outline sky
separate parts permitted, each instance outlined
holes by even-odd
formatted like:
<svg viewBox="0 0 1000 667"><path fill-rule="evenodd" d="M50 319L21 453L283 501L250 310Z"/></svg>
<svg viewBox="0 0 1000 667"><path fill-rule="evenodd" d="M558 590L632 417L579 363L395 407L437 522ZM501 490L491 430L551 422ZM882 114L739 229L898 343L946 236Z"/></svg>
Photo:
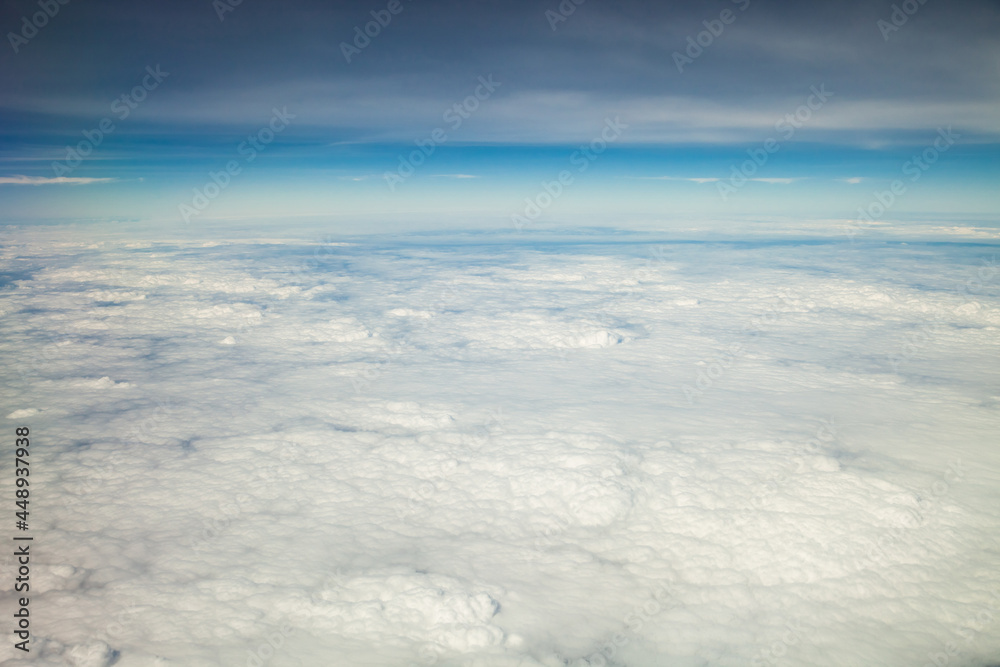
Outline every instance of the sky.
<svg viewBox="0 0 1000 667"><path fill-rule="evenodd" d="M530 220L539 227L583 220L663 227L687 219L775 218L852 219L899 178L910 187L887 208L884 218L988 220L996 211L1000 9L995 2L924 2L900 7L889 2L811 4L749 0L699 3L587 2L410 2L370 4L329 2L245 3L68 2L48 18L34 1L3 2L4 49L0 50L0 197L7 222L146 221L171 228L220 218L351 218L368 215L423 229L444 225L510 227L566 171L568 184ZM944 152L932 149L942 130L952 139Z"/></svg>
<svg viewBox="0 0 1000 667"><path fill-rule="evenodd" d="M354 2L0 0L0 458L26 467L2 467L0 498L25 497L24 517L0 526L0 539L31 537L30 567L10 550L0 555L0 667L798 667L997 667L1000 663L1000 270L998 264L1000 4L982 1L773 2L747 0L692 3L381 0ZM30 609L29 628L12 633L18 609Z"/></svg>

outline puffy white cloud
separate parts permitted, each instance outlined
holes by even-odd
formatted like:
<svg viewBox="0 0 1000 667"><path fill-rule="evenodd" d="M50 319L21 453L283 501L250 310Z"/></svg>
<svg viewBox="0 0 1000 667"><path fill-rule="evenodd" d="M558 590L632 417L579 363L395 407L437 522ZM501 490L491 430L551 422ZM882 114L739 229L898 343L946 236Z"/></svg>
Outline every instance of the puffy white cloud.
<svg viewBox="0 0 1000 667"><path fill-rule="evenodd" d="M1000 655L1000 582L996 431L1000 421L994 369L1000 342L995 247L984 242L784 241L761 236L701 243L637 243L627 234L558 244L410 241L364 240L352 245L286 241L138 239L96 230L36 229L11 231L2 260L19 278L3 289L5 428L32 427L32 527L39 549L31 572L38 664L65 665L589 665L915 665L944 652L950 664L981 665ZM20 664L10 643L0 647L0 664Z"/></svg>

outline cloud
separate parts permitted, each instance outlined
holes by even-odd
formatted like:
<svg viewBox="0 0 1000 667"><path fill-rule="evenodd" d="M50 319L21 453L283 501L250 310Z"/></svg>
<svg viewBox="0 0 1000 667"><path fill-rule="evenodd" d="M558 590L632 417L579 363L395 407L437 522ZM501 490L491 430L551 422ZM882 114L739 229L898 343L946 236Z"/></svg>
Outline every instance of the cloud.
<svg viewBox="0 0 1000 667"><path fill-rule="evenodd" d="M810 92L808 84L799 91L779 91L752 99L666 93L653 95L645 92L526 87L508 92L502 87L473 113L477 122L461 129L461 140L489 143L501 142L556 143L592 138L604 118L618 116L629 125L627 140L634 143L707 143L752 142L760 139L762 132L774 134L774 124L806 102ZM184 132L205 124L242 127L260 122L277 100L298 100L292 110L299 125L321 130L316 136L327 135L332 128L345 137L333 146L392 141L410 142L442 124L442 114L470 92L461 88L409 90L394 75L386 72L361 81L343 77L285 79L249 86L217 85L205 90L184 91L165 89L154 104L143 108L146 119ZM1000 120L994 112L998 101L975 98L922 101L854 92L829 86L834 97L797 132L826 143L863 144L874 133L890 143L941 127L954 126L966 141L1000 138ZM70 96L45 93L29 98L13 97L6 106L19 112L57 114L62 109L85 109L95 115L102 108L81 95Z"/></svg>
<svg viewBox="0 0 1000 667"><path fill-rule="evenodd" d="M494 72L504 83L452 137L455 141L553 143L587 140L606 115L619 115L631 125L626 141L637 143L697 143L754 142L807 101L812 85L826 85L835 97L803 125L799 137L834 144L868 145L913 141L913 135L953 124L967 142L995 141L1000 137L999 92L991 68L996 56L997 5L984 0L956 0L951 11L929 5L887 45L875 24L888 17L869 2L842 3L840 11L779 1L746 9L682 76L672 65L672 52L682 51L713 17L695 6L630 2L583 8L553 34L543 14L528 2L470 8L430 0L423 13L404 11L348 66L339 45L371 17L343 5L296 0L280 18L245 5L239 11L240 27L219 41L216 24L199 22L192 48L179 48L175 33L203 17L198 8L142 6L141 14L110 6L97 7L78 27L54 20L45 29L58 55L89 53L60 72L47 71L45 61L17 63L18 84L2 98L6 127L46 144L54 132L71 126L79 131L109 113L109 103L134 87L138 62L154 51L181 70L198 65L199 76L168 80L129 122L136 135L162 136L165 131L204 134L207 126L240 133L261 123L275 104L288 104L297 117L297 130L314 142L344 148L357 143L410 142L442 124L442 114L475 93L477 77ZM261 29L297 41L301 50L270 53L259 63ZM165 29L118 34L115 21L160 22ZM91 41L115 35L116 54L91 53Z"/></svg>
<svg viewBox="0 0 1000 667"><path fill-rule="evenodd" d="M113 182L119 179L111 178L60 177L32 177L21 175L0 177L0 185L4 184L11 185L29 185L34 186L59 184L80 185Z"/></svg>
<svg viewBox="0 0 1000 667"><path fill-rule="evenodd" d="M1000 526L989 482L997 477L995 384L996 268L980 261L989 251L974 243L860 243L848 253L842 240L782 241L782 230L755 224L754 243L650 242L623 231L541 244L514 233L353 238L354 246L297 239L281 221L251 239L226 228L197 238L45 227L8 230L5 240L25 274L1 292L8 363L0 367L8 427L27 425L40 436L48 511L31 520L47 546L30 573L50 605L37 658L53 665L177 665L258 663L328 665L330 660L381 667L413 663L513 665L604 664L609 653L622 665L752 663L780 655L789 665L923 665L961 631L973 633L962 664L985 664L1000 653L1000 635L962 620L1000 614L997 538ZM954 287L960 275L983 283L973 296ZM0 662L16 658L10 642L0 646Z"/></svg>
<svg viewBox="0 0 1000 667"><path fill-rule="evenodd" d="M705 183L716 182L722 179L715 177L685 177L663 176L632 176L628 178L644 180L665 180L686 181L698 183Z"/></svg>
<svg viewBox="0 0 1000 667"><path fill-rule="evenodd" d="M694 182L699 184L717 182L724 179L717 177L685 177L663 176L633 176L629 178L645 180L669 180ZM749 178L746 180L776 184L788 184L801 179L786 177L759 177L755 178Z"/></svg>

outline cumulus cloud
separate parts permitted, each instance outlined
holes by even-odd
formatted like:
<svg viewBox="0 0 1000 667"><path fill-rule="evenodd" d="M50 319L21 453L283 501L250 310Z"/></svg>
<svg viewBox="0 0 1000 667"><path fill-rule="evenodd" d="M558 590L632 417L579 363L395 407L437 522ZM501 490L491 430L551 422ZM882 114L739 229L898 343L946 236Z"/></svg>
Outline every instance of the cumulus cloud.
<svg viewBox="0 0 1000 667"><path fill-rule="evenodd" d="M872 230L856 242L815 236L807 243L770 234L701 243L599 233L543 244L518 234L373 238L329 245L268 232L255 239L128 238L114 230L39 228L10 231L1 259L13 279L0 293L5 327L3 381L7 428L27 424L34 434L33 532L42 548L33 562L32 603L39 610L36 660L48 665L471 665L525 667L620 665L922 665L957 645L952 664L981 667L1000 656L996 433L1000 406L994 380L1000 322L995 244L972 236L906 237L908 244L887 243ZM0 648L0 665L20 664L9 642Z"/></svg>

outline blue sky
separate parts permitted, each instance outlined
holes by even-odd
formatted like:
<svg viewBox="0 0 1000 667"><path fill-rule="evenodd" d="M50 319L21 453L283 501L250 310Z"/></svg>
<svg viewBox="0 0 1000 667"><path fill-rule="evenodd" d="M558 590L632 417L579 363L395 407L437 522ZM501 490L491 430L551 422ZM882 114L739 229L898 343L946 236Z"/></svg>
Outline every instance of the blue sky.
<svg viewBox="0 0 1000 667"><path fill-rule="evenodd" d="M25 25L40 9L34 2L7 2L2 18L7 40L0 64L5 93L0 104L0 215L7 222L70 220L143 220L173 226L206 219L362 216L505 226L566 169L573 178L532 224L568 223L584 218L609 224L761 216L851 219L896 179L904 177L907 187L885 216L991 220L997 205L999 15L994 2L914 3L912 15L894 14L893 3L843 3L827 7L747 0L691 5L605 2L411 3L394 5L297 2L274 6L95 2L63 5L34 33ZM957 137L914 182L901 173L908 161L931 148L943 127ZM419 141L430 153L392 188L386 174L400 174ZM203 208L193 206L230 163L234 173ZM743 170L747 183L732 180L754 150L760 156L769 139L771 152ZM598 138L609 122L619 127L605 149ZM71 148L90 153L76 164ZM738 184L724 197L719 183ZM597 139L595 154L579 152Z"/></svg>

